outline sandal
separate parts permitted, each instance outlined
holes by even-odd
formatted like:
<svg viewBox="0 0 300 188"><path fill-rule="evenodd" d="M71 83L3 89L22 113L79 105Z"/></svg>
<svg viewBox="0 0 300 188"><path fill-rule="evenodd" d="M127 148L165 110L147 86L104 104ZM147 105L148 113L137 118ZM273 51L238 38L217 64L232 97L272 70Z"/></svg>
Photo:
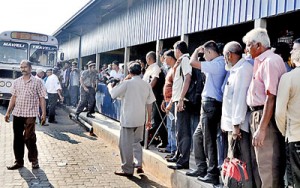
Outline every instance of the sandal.
<svg viewBox="0 0 300 188"><path fill-rule="evenodd" d="M32 168L34 169L38 169L39 167L39 163L37 162L32 162Z"/></svg>
<svg viewBox="0 0 300 188"><path fill-rule="evenodd" d="M164 153L172 153L164 148L160 148L162 149L158 149L159 152Z"/></svg>

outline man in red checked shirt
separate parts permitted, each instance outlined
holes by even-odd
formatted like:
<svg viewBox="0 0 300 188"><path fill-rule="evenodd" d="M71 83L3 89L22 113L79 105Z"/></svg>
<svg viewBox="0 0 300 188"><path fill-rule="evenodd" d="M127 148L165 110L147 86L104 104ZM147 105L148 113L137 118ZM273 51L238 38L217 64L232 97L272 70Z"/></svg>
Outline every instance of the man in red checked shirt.
<svg viewBox="0 0 300 188"><path fill-rule="evenodd" d="M11 91L12 95L7 111L5 115L5 121L9 122L11 111L13 116L13 130L14 134L13 147L15 157L15 161L14 165L6 167L9 170L13 170L18 169L23 167L24 163L24 145L26 145L28 152L28 156L29 160L32 164L33 169L39 168L38 157L38 153L36 143L35 124L36 118L39 113L39 104L42 110L41 124L44 125L46 118L46 108L45 101L46 91L43 85L42 81L34 77L31 73L32 68L30 62L26 60L21 60L20 67L22 76L15 80Z"/></svg>

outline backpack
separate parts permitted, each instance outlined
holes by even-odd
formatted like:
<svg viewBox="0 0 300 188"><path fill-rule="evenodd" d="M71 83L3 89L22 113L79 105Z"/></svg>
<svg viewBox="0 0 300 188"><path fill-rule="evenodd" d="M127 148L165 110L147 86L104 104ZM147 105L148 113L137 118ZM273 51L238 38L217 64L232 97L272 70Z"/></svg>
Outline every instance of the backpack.
<svg viewBox="0 0 300 188"><path fill-rule="evenodd" d="M221 177L223 181L224 185L223 187L226 188L243 188L249 179L246 163L235 157L237 157L241 155L240 146L239 140L237 138L236 140L232 140L231 144L231 148L233 153L233 158L231 158L227 157L224 161L222 167Z"/></svg>
<svg viewBox="0 0 300 188"><path fill-rule="evenodd" d="M192 72L191 81L189 87L189 88L185 96L186 99L188 100L187 105L191 110L192 111L200 112L201 100L201 96L204 86L205 80L205 76L201 71L201 70L194 68L192 68ZM184 80L184 76L182 72L182 68L180 65L180 74L183 78Z"/></svg>

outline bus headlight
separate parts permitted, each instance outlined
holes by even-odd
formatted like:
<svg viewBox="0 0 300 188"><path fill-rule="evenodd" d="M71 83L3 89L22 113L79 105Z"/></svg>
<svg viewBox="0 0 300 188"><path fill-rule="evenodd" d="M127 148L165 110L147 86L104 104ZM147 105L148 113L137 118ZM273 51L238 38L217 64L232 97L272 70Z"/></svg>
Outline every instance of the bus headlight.
<svg viewBox="0 0 300 188"><path fill-rule="evenodd" d="M13 86L12 85L12 84L9 80L7 83L6 81L6 86L9 87Z"/></svg>
<svg viewBox="0 0 300 188"><path fill-rule="evenodd" d="M0 87L4 87L5 86L5 82L4 81L0 81Z"/></svg>

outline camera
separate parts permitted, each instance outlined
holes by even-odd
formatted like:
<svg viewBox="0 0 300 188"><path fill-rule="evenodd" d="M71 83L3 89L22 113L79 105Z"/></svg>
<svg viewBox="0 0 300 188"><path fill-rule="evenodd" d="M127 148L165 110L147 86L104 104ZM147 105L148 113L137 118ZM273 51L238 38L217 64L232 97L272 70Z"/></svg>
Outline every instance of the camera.
<svg viewBox="0 0 300 188"><path fill-rule="evenodd" d="M107 81L106 83L108 84L111 83L112 85L113 86L114 86L120 82L120 79L112 77L110 77Z"/></svg>

